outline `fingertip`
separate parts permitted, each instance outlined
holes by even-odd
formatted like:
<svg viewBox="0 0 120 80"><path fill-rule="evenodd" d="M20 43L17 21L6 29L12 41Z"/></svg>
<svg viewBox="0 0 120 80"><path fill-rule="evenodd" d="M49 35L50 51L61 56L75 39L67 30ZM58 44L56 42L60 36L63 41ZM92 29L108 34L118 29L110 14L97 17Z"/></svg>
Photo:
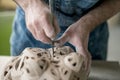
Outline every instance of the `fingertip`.
<svg viewBox="0 0 120 80"><path fill-rule="evenodd" d="M66 41L61 38L57 39L54 43L54 46L58 47L62 47L67 41Z"/></svg>
<svg viewBox="0 0 120 80"><path fill-rule="evenodd" d="M51 43L51 39L45 35L44 31L42 30L40 31L38 31L37 34L38 39L36 39L46 44L50 44Z"/></svg>
<svg viewBox="0 0 120 80"><path fill-rule="evenodd" d="M40 39L43 43L47 44L51 44L51 42L52 42L50 38L49 38L45 35L42 36L44 37L39 37L39 41Z"/></svg>
<svg viewBox="0 0 120 80"><path fill-rule="evenodd" d="M55 30L53 30L55 29L51 30L50 34L49 32L47 36L52 40L54 40L56 36Z"/></svg>
<svg viewBox="0 0 120 80"><path fill-rule="evenodd" d="M50 28L44 28L45 35L51 39L51 40L55 39L56 35L55 30L52 26L47 26Z"/></svg>

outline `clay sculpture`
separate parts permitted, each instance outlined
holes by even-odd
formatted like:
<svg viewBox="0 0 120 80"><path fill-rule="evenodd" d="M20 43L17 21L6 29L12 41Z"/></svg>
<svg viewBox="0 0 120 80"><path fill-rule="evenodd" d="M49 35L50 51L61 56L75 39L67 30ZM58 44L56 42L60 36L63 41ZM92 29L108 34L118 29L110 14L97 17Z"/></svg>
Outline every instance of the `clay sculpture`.
<svg viewBox="0 0 120 80"><path fill-rule="evenodd" d="M62 47L60 47L58 48L54 47L54 55L55 56L51 57L52 51L51 47L50 49L32 48L27 48L22 52L20 56L13 57L13 59L6 64L2 73L0 76L0 80L87 80L87 76L83 66L82 65L84 60L83 56L78 55L77 53L73 51L70 47L66 46Z"/></svg>

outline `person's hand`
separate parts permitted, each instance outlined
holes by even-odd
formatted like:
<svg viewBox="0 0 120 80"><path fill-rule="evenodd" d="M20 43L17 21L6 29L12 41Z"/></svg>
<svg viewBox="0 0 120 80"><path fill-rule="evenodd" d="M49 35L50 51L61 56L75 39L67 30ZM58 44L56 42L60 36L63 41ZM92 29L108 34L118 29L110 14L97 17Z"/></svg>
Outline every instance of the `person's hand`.
<svg viewBox="0 0 120 80"><path fill-rule="evenodd" d="M57 32L58 34L60 30L58 26L56 18L52 15L50 10L47 4L43 2L41 1L43 0L32 0L32 2L28 4L27 8L24 8L26 23L28 30L31 32L35 39L39 40L45 43L51 43L51 39L54 39L57 34ZM53 20L53 21L50 20L54 19Z"/></svg>
<svg viewBox="0 0 120 80"><path fill-rule="evenodd" d="M79 23L81 22L77 22L71 25L70 26L58 40L57 40L55 45L58 46L60 46L67 42L68 42L75 46L77 53L84 56L85 60L84 63L85 69L89 72L91 64L91 56L88 50L88 43L89 33L90 33L87 27L85 26L83 26Z"/></svg>

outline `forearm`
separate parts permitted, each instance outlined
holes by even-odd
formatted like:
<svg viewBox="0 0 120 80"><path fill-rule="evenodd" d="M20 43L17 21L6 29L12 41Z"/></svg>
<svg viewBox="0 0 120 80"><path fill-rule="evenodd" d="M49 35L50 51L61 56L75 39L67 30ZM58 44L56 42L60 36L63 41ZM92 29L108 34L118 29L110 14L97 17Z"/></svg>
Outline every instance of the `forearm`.
<svg viewBox="0 0 120 80"><path fill-rule="evenodd" d="M90 33L95 27L108 19L120 11L120 5L119 7L120 3L120 0L104 0L104 2L97 7L92 10L85 15L77 22L81 23L79 24L87 28L87 29Z"/></svg>

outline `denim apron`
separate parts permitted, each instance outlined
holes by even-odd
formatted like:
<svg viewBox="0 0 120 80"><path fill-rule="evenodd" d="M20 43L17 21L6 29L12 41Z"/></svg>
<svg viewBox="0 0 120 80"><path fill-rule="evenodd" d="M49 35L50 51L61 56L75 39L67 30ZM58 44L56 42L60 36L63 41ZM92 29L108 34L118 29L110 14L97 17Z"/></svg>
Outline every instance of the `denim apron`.
<svg viewBox="0 0 120 80"><path fill-rule="evenodd" d="M100 4L100 0L54 0L53 11L54 14L57 18L57 20L61 29L61 31L58 35L58 37L60 37L68 27L79 19L83 16L88 12L94 8L95 8L97 4ZM16 13L13 24L11 38L10 37L11 51L11 55L14 56L20 55L21 52L27 47L35 47L46 48L50 48L51 46L52 45L42 43L42 42L35 40L35 39L32 35L27 29L26 27L24 11L19 7L17 7L16 12ZM106 60L107 53L108 39L109 34L108 31L108 26L106 22L104 22L96 27L90 34L89 42L88 45L88 49L90 52L92 56L92 59L97 60ZM65 43L65 45L72 47L74 49L75 49L74 46L69 43ZM45 1L48 5L48 0L46 0Z"/></svg>

